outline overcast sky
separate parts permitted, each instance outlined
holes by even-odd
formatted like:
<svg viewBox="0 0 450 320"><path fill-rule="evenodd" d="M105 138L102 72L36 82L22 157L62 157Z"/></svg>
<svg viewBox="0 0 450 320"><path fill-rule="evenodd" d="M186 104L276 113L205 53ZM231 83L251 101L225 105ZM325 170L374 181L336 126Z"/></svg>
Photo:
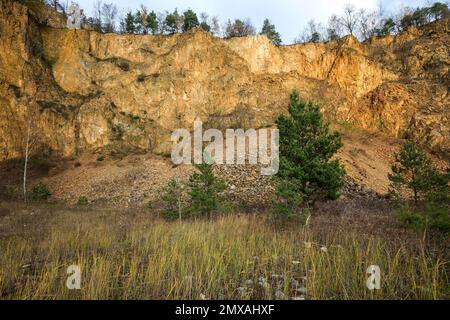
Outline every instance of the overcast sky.
<svg viewBox="0 0 450 320"><path fill-rule="evenodd" d="M371 10L377 9L381 1L383 8L387 11L395 11L402 7L407 6L414 7L424 5L434 1L426 0L103 0L103 2L113 2L119 7L119 16L130 9L134 10L140 7L140 3L144 5L149 9L162 12L167 11L172 11L176 8L181 12L188 8L192 9L198 14L202 12L218 16L222 24L229 19L241 18L242 19L249 18L259 31L265 18L269 18L275 25L282 37L284 43L288 44L293 42L293 39L299 35L309 20L313 19L326 25L329 16L333 14L339 14L345 4L350 3L354 4L358 7L362 7ZM79 0L77 1L89 16L92 12L93 0Z"/></svg>

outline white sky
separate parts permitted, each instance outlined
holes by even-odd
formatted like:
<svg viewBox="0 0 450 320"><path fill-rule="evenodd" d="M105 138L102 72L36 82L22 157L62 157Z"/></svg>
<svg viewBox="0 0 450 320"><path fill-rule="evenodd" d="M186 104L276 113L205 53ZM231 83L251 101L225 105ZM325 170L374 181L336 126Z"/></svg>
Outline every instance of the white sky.
<svg viewBox="0 0 450 320"><path fill-rule="evenodd" d="M216 15L219 17L222 24L229 19L241 18L242 19L249 18L259 31L265 18L269 18L276 28L280 33L285 44L292 43L293 39L299 35L309 20L313 19L326 25L329 16L340 13L345 4L350 3L354 4L358 7L375 10L380 2L386 11L395 11L402 7L406 6L415 7L427 4L435 1L427 0L163 0L103 0L103 2L113 2L119 7L119 15L123 15L128 9L134 10L140 7L141 4L145 5L148 9L162 12L166 11L173 11L176 7L180 13L189 8L194 10L198 15L202 12L206 12L211 16ZM89 16L92 11L93 0L76 0Z"/></svg>

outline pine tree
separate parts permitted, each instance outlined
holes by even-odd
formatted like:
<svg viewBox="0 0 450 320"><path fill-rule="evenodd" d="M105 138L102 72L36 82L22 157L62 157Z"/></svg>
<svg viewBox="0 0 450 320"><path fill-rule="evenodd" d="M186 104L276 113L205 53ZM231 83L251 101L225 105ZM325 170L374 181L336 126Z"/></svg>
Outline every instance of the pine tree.
<svg viewBox="0 0 450 320"><path fill-rule="evenodd" d="M391 183L391 189L398 194L401 190L406 188L411 191L415 205L417 205L420 199L436 200L436 198L442 198L448 196L448 185L449 173L441 174L435 169L431 161L427 156L424 151L420 149L411 142L407 141L403 146L401 150L395 154L395 163L392 167L392 172L388 177Z"/></svg>
<svg viewBox="0 0 450 320"><path fill-rule="evenodd" d="M121 23L121 28L124 33L127 33L132 34L136 32L135 19L135 17L132 12L128 12L125 17L123 21Z"/></svg>
<svg viewBox="0 0 450 320"><path fill-rule="evenodd" d="M183 15L184 19L183 20L183 32L186 32L194 28L199 26L199 22L198 18L196 14L193 10L189 9L190 10L185 11Z"/></svg>
<svg viewBox="0 0 450 320"><path fill-rule="evenodd" d="M278 175L279 179L289 181L296 186L295 191L300 193L306 201L314 201L321 198L330 199L337 199L344 184L343 179L345 172L338 160L331 159L342 146L340 134L336 132L330 133L329 124L324 121L318 105L311 102L300 100L298 92L294 91L290 96L289 115L281 115L276 121L280 134L280 167Z"/></svg>
<svg viewBox="0 0 450 320"><path fill-rule="evenodd" d="M175 11L172 13L167 14L166 18L165 19L165 24L168 32L172 34L180 31L180 23L182 19L177 10L176 8Z"/></svg>
<svg viewBox="0 0 450 320"><path fill-rule="evenodd" d="M150 30L152 34L156 34L158 31L159 26L158 23L157 15L155 11L151 11L147 18L147 22L146 27Z"/></svg>
<svg viewBox="0 0 450 320"><path fill-rule="evenodd" d="M275 29L275 25L270 23L269 19L265 19L263 25L262 30L260 34L263 35L268 36L266 37L270 40L277 46L281 45L282 41L280 35Z"/></svg>
<svg viewBox="0 0 450 320"><path fill-rule="evenodd" d="M197 171L193 173L189 180L189 185L191 189L189 193L191 200L191 211L193 215L198 215L212 217L212 213L218 210L220 203L220 193L225 190L225 185L224 181L216 177L213 172L213 164L204 163L202 164L196 164L195 167Z"/></svg>

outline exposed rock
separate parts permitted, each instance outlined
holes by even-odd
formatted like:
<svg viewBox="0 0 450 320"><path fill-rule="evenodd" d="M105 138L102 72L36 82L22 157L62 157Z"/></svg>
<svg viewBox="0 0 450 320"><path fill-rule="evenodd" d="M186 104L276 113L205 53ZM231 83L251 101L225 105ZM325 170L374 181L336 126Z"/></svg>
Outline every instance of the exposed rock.
<svg viewBox="0 0 450 320"><path fill-rule="evenodd" d="M63 22L55 18L45 26L41 17L37 17L20 4L7 0L0 3L0 128L0 159L8 159L20 156L27 122L27 105L37 111L40 143L51 152L65 156L72 156L84 151L93 152L103 149L126 153L136 149L166 154L171 148L170 133L175 128L192 128L193 121L198 117L211 126L213 122L234 126L246 124L256 127L270 125L278 114L286 111L289 93L297 88L303 97L318 101L327 117L334 121L350 121L359 126L383 131L395 137L410 137L435 151L449 154L449 120L448 85L449 81L448 20L419 30L412 29L395 37L375 38L366 43L359 43L354 37L346 37L336 42L275 47L266 37L254 36L224 40L199 30L168 36L101 34L93 31L61 29Z"/></svg>

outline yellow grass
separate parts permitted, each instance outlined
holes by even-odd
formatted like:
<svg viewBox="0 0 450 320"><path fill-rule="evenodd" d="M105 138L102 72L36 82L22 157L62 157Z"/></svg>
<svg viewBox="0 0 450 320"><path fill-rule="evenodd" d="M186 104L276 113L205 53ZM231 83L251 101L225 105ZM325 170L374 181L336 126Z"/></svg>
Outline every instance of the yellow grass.
<svg viewBox="0 0 450 320"><path fill-rule="evenodd" d="M440 254L427 252L418 238L412 246L400 241L335 229L319 232L316 226L279 231L275 229L261 217L228 216L211 221L166 222L152 216L151 212L71 211L39 209L33 211L16 211L2 223L0 230L0 299L199 299L203 297L210 299L273 299L277 298L336 299L435 299L448 298L448 281L445 272L447 262ZM71 265L78 265L82 270L81 290L68 290L66 286L66 268ZM366 288L366 270L371 264L381 267L381 290L371 291Z"/></svg>

